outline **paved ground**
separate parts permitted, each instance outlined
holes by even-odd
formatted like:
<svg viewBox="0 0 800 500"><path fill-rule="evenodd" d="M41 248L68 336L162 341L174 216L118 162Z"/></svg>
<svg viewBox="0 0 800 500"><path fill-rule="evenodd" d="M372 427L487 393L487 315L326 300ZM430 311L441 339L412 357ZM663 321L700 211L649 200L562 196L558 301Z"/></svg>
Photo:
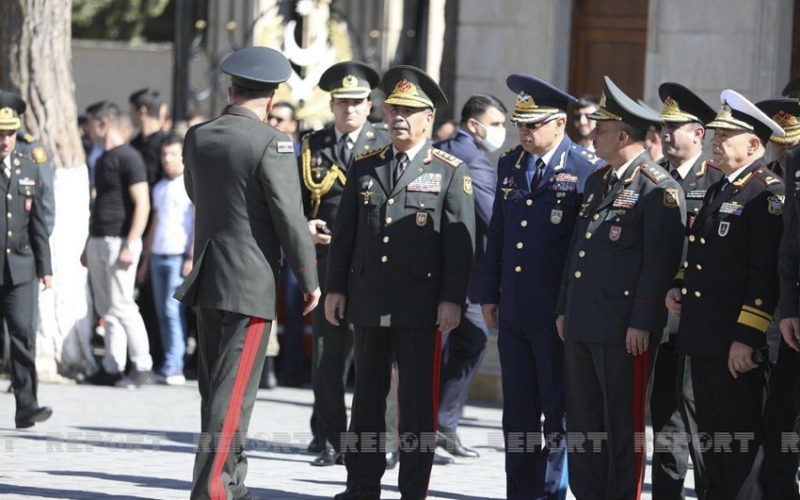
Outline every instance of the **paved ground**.
<svg viewBox="0 0 800 500"><path fill-rule="evenodd" d="M41 384L39 392L41 403L54 406L54 416L47 422L19 432L13 428L14 403L12 394L0 394L0 499L164 499L187 499L190 486L194 438L199 426L199 397L196 386L190 383L182 387L150 386L134 391L102 387ZM254 494L266 499L329 499L344 488L346 471L342 466L318 468L307 465L313 456L304 451L309 440L308 419L311 412L312 396L310 389L278 388L259 392L250 429L248 484ZM501 411L498 405L470 405L466 409L461 429L462 441L477 448L483 456L477 460L460 460L455 465L435 467L432 476L429 500L483 500L504 498L503 446L500 428ZM397 473L394 469L383 477L383 499L400 498L396 487ZM644 491L649 491L649 479Z"/></svg>

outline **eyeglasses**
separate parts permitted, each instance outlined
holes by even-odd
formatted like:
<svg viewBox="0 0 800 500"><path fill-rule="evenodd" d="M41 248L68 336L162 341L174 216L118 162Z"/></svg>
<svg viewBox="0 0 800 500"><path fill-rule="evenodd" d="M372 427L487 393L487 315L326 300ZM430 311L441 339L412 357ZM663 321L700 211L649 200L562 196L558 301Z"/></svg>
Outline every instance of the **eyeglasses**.
<svg viewBox="0 0 800 500"><path fill-rule="evenodd" d="M546 120L534 123L526 123L516 122L515 125L518 128L525 128L530 131L536 130L556 120L559 117L554 117L556 118L551 118Z"/></svg>

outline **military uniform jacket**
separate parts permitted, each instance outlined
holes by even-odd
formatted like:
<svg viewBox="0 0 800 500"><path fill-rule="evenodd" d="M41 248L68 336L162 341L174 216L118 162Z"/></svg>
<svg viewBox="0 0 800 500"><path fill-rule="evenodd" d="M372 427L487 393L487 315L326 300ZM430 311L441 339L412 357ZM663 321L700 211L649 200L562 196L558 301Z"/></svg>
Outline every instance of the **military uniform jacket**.
<svg viewBox="0 0 800 500"><path fill-rule="evenodd" d="M586 182L585 199L580 208L560 291L557 312L566 315L565 332L569 339L608 344L624 344L629 326L653 333L663 328L666 311L664 303L665 295L680 263L684 237L685 199L676 181L643 152L630 165L622 178L606 196L604 192L612 172L610 165L594 172Z"/></svg>
<svg viewBox="0 0 800 500"><path fill-rule="evenodd" d="M308 219L320 219L325 221L329 229L333 229L346 180L346 175L349 167L340 156L334 126L332 124L324 129L308 134L303 138L299 163L301 172L303 201L305 214ZM357 155L390 143L390 138L386 129L367 122L362 128L352 149L350 165ZM316 245L317 253L325 253L328 249L328 245Z"/></svg>
<svg viewBox="0 0 800 500"><path fill-rule="evenodd" d="M435 329L439 301L449 301L460 305L464 304L473 256L475 223L472 181L466 164L426 143L420 151L410 162L396 185L392 179L393 149L389 145L358 157L350 169L335 224L329 256L328 291L347 294L347 321L360 326Z"/></svg>
<svg viewBox="0 0 800 500"><path fill-rule="evenodd" d="M482 304L499 304L499 313L502 320L519 323L553 324L562 274L575 222L583 197L584 185L597 160L594 154L574 144L566 135L558 146L537 188L531 191L525 172L530 168L534 168L536 156L524 151L521 145L506 152L500 159L498 165L498 177L483 277Z"/></svg>
<svg viewBox="0 0 800 500"><path fill-rule="evenodd" d="M55 219L54 178L52 163L43 145L30 134L20 128L17 133L17 143L16 150L22 154L29 157L36 165L39 173L41 197L41 208L43 209L48 235L52 233L54 227Z"/></svg>
<svg viewBox="0 0 800 500"><path fill-rule="evenodd" d="M52 275L51 258L48 234L41 202L41 193L38 167L28 156L15 150L11 154L11 175L9 179L0 173L0 196L2 196L4 217L0 217L0 242L4 250L0 255L0 270L7 268L11 282L6 282L4 277L0 274L0 283L7 286L21 284L48 275ZM0 168L4 168L1 161Z"/></svg>
<svg viewBox="0 0 800 500"><path fill-rule="evenodd" d="M253 112L244 107L229 106L220 118L192 127L186 136L183 154L185 167L184 177L188 195L196 205L195 230L195 266L175 296L185 303L269 319L275 319L276 285L281 264L281 247L291 265L303 292L310 292L318 286L315 255L302 209L299 178L293 144L287 135L259 121Z"/></svg>
<svg viewBox="0 0 800 500"><path fill-rule="evenodd" d="M677 179L677 181L684 193L686 201L686 207L687 215L686 228L690 227L699 212L708 189L718 181L724 177L723 172L710 165L707 159L702 154L696 161L685 178Z"/></svg>
<svg viewBox="0 0 800 500"><path fill-rule="evenodd" d="M459 129L457 135L453 138L434 144L434 146L458 158L466 163L471 177L474 195L476 230L475 236L476 246L468 290L468 298L471 304L481 304L481 282L490 222L492 214L497 173L486 154L471 135Z"/></svg>
<svg viewBox="0 0 800 500"><path fill-rule="evenodd" d="M800 317L800 149L794 149L788 153L787 159L785 183L785 200L783 216L784 230L780 244L779 257L780 305L781 317L786 318L795 318Z"/></svg>
<svg viewBox="0 0 800 500"><path fill-rule="evenodd" d="M677 347L680 352L691 355L722 359L727 359L732 341L738 341L756 348L766 345L765 333L776 307L779 293L777 266L778 246L781 239L784 183L766 168L762 158L750 165L726 190L716 194L724 179L711 188L706 196L703 207L688 232L689 243L683 282L676 282L683 295Z"/></svg>

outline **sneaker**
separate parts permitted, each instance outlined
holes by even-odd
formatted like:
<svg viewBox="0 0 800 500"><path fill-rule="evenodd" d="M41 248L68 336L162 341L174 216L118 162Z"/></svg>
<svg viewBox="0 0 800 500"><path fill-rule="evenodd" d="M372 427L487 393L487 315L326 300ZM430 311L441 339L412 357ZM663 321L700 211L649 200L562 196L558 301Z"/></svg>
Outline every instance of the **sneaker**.
<svg viewBox="0 0 800 500"><path fill-rule="evenodd" d="M149 370L145 371L136 370L132 370L130 374L120 379L114 384L116 387L134 389L147 384L152 384L155 379L153 372Z"/></svg>
<svg viewBox="0 0 800 500"><path fill-rule="evenodd" d="M175 374L169 375L164 377L164 384L173 386L180 385L184 385L186 381L185 375L181 374Z"/></svg>

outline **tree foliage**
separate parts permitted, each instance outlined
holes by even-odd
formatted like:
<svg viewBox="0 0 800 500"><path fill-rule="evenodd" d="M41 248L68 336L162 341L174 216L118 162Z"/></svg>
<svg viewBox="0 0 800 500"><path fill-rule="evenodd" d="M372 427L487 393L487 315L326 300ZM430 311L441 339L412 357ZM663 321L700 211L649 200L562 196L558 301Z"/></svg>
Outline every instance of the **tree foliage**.
<svg viewBox="0 0 800 500"><path fill-rule="evenodd" d="M174 12L174 0L73 0L72 13L72 23L73 37L82 38L156 42L173 40Z"/></svg>

